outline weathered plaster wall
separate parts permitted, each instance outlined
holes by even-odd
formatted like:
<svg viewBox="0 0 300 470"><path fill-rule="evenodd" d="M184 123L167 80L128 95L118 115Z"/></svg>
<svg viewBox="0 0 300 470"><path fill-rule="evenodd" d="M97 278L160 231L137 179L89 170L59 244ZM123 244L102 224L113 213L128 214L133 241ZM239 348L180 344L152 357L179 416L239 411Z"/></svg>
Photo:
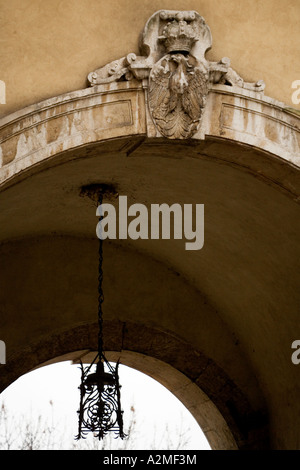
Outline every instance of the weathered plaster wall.
<svg viewBox="0 0 300 470"><path fill-rule="evenodd" d="M300 4L298 0L242 0L110 0L46 0L0 0L0 79L5 81L7 89L6 105L0 105L0 112L2 116L28 105L65 92L85 88L87 74L97 68L130 52L138 52L138 37L149 17L156 11L162 9L196 10L203 16L211 29L213 38L213 48L208 54L209 59L218 60L225 56L230 57L233 68L247 81L254 81L262 79L267 83L266 94L291 106L295 106L291 100L292 91L291 86L292 82L300 78L299 58L300 54L299 32L300 22Z"/></svg>
<svg viewBox="0 0 300 470"><path fill-rule="evenodd" d="M1 267L1 339L7 340L9 365L0 379L4 387L20 373L66 352L63 333L70 337L67 347L83 349L90 347L91 336L86 332L86 344L74 345L74 338L80 342L80 333L72 335L72 328L91 322L95 305L89 259L94 259L90 239L95 236L95 209L78 195L82 185L96 181L113 182L134 201L146 203L184 201L206 204L205 249L198 254L179 251L177 243L139 243L121 260L118 247L111 246L110 282L107 291L109 320L138 324L143 328L179 335L189 346L209 357L230 380L220 381L209 392L225 406L233 384L244 394L254 410L259 410L266 399L270 420L271 447L276 448L299 448L299 392L298 371L290 360L290 343L299 336L299 236L299 127L297 115L284 110L281 104L251 93L219 86L211 93L199 131L191 142L171 143L158 136L144 106L142 85L133 91L127 83L68 93L85 87L87 73L130 52L138 52L137 37L150 15L159 8L194 9L204 16L212 31L214 46L208 57L214 61L228 55L235 70L247 81L266 80L266 94L291 106L291 82L299 78L298 59L299 1L257 1L111 1L91 0L63 1L14 0L1 2L1 79L7 83L7 104L0 107L3 118L1 122ZM126 340L126 350L154 355L147 337L134 327ZM158 344L156 358L173 364L180 371L184 353L175 357L169 341ZM212 383L208 366L203 368L208 375L202 384L202 366L199 361L199 385L205 387ZM21 110L26 106L54 96L53 100ZM131 306L123 310L124 298Z"/></svg>

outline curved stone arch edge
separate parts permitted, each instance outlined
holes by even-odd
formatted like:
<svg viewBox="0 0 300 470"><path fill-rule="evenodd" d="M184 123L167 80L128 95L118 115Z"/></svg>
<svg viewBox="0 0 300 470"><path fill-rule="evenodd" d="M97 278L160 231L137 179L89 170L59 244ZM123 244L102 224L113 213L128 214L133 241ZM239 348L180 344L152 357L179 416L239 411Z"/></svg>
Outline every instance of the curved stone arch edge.
<svg viewBox="0 0 300 470"><path fill-rule="evenodd" d="M171 334L132 323L111 320L104 323L105 350L108 359L113 362L119 359L121 363L147 374L163 385L179 399L195 418L205 435L212 449L217 450L231 450L264 449L269 448L267 409L253 411L246 397L218 365L198 351L193 350L190 345ZM0 393L21 376L40 367L67 360L89 362L96 350L97 338L97 323L78 325L73 328L36 341L30 346L8 357L0 382Z"/></svg>
<svg viewBox="0 0 300 470"><path fill-rule="evenodd" d="M124 138L138 140L132 145L121 147L128 156L135 156L136 150L147 140L159 142L163 141L196 148L215 141L229 145L243 146L248 151L257 151L265 156L266 164L253 164L250 156L245 163L239 161L237 156L233 162L217 154L217 159L219 159L253 172L257 176L280 188L297 201L299 196L297 185L291 175L298 170L298 156L293 154L297 141L299 116L293 113L283 104L263 95L239 88L220 85L214 86L210 92L211 100L208 104L199 130L192 139L178 141L164 138L155 130L154 125L148 115L145 91L139 82L118 82L107 85L103 85L72 92L49 99L23 109L0 120L0 143L6 144L23 136L27 143L18 145L18 155L0 169L0 185L10 184L15 177L21 177L31 168L36 171L36 167L63 155L89 146L108 143ZM83 133L82 128L72 130L76 133L66 136L63 147L61 136L47 143L39 126L56 122L56 119L65 119L71 115L81 117L82 110L97 111L104 106L130 102L130 108L136 112L131 114L132 123L125 123L95 132L90 114L88 114L88 126ZM277 124L283 128L283 135L277 137L285 142L287 150L274 141L249 133L246 128L237 129L245 119L240 118L236 124L235 109L238 113L245 112L248 120L253 117L256 127L263 118L271 126ZM235 105L243 103L243 108ZM61 108L70 104L71 108ZM265 105L268 111L262 110ZM213 118L214 113L219 119ZM291 134L290 140L285 140ZM291 149L287 148L290 142Z"/></svg>
<svg viewBox="0 0 300 470"><path fill-rule="evenodd" d="M294 164L266 151L248 144L213 136L206 136L205 141L192 140L184 144L194 152L188 157L190 158L209 161L213 163L230 166L247 173L284 194L295 202L300 204L300 189L299 168ZM124 137L119 137L81 145L56 154L33 164L26 165L26 158L18 162L18 171L14 174L9 172L8 177L4 178L2 182L0 176L0 191L6 190L10 187L23 181L38 173L63 165L69 161L94 158L93 149L101 150L101 146L118 144L118 141L122 143L121 147L125 147L130 150L126 152L127 157L135 158L135 152L140 151L147 146L178 145L182 146L183 142L173 141L165 139L149 139L145 136L129 136L128 138ZM237 159L230 153L221 155L219 149L223 148L224 144L229 149L235 149L235 153L240 150L243 159ZM196 147L207 142L208 151L202 151ZM175 158L170 151L168 155L163 155L162 158ZM123 141L128 139L128 147ZM266 167L258 170L258 165ZM255 153L259 158L252 158ZM85 155L86 150L90 155ZM12 162L11 166L16 165Z"/></svg>
<svg viewBox="0 0 300 470"><path fill-rule="evenodd" d="M186 408L191 414L197 422L205 436L212 450L239 450L236 442L226 422L217 408L206 394L193 382L185 375L170 365L156 358L140 353L133 351L122 350L120 351L106 351L105 354L107 359L111 362L119 362L144 374L152 378L171 392ZM96 351L83 350L61 356L39 366L38 368L64 361L71 361L76 364L80 359L83 364L90 364L96 355Z"/></svg>
<svg viewBox="0 0 300 470"><path fill-rule="evenodd" d="M67 92L56 96L47 98L43 100L29 105L13 112L0 118L0 128L18 121L23 118L32 116L44 110L51 109L63 103L71 103L90 96L94 96L123 91L124 90L139 90L147 88L147 81L140 82L136 80L125 81L109 83ZM239 98L247 98L254 102L265 104L292 117L300 119L298 110L284 103L266 95L241 88L240 87L216 84L211 86L210 93L233 95Z"/></svg>

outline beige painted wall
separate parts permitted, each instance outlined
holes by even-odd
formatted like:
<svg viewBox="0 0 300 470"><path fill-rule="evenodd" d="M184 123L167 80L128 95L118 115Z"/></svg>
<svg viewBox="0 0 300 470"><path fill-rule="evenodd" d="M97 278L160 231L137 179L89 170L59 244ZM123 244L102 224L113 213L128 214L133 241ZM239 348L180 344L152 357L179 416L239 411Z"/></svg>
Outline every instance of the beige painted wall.
<svg viewBox="0 0 300 470"><path fill-rule="evenodd" d="M132 0L28 0L0 0L0 79L6 82L6 104L0 104L0 116L6 115L25 106L62 93L84 88L86 84L86 76L91 71L130 52L138 52L138 36L150 16L156 11L162 9L195 9L204 17L211 29L213 37L213 47L207 57L212 60L217 60L227 55L231 60L232 66L246 81L262 79L267 83L265 94L296 108L300 109L300 105L293 104L291 98L293 91L291 87L292 82L300 78L300 43L299 39L300 19L300 0Z"/></svg>
<svg viewBox="0 0 300 470"><path fill-rule="evenodd" d="M3 189L0 214L2 243L16 237L21 238L45 235L47 249L31 256L29 251L19 256L15 246L7 243L2 254L2 284L7 286L2 292L2 306L10 314L0 317L4 340L8 339L8 351L18 343L15 326L15 315L19 314L19 305L23 306L18 333L23 341L33 340L51 328L73 326L75 307L65 308L64 302L72 298L53 274L60 265L73 273L85 274L69 265L59 256L54 256L53 233L92 237L90 233L77 233L79 227L94 227L94 207L89 216L78 191L81 186L95 180L95 175L121 184L122 192L140 201L151 201L154 195L169 203L171 197L182 202L188 193L191 201L203 202L207 208L207 233L205 249L198 257L180 259L177 248L166 252L162 245L147 248L154 259L160 259L207 298L237 341L223 340L224 332L207 336L209 320L216 332L215 314L207 315L194 309L195 302L188 296L191 313L184 319L180 316L184 308L177 311L178 318L188 326L187 338L195 348L207 348L207 352L248 395L253 407L258 403L256 388L249 389L247 371L253 370L253 379L258 380L262 394L266 398L271 416L271 434L273 448L299 448L299 429L297 419L299 408L298 371L290 360L290 344L298 335L299 276L298 211L296 204L297 181L292 167L283 166L279 172L276 159L263 163L267 156L240 146L218 150L210 139L206 144L212 153L201 147L195 156L191 147L182 159L182 147L176 147L181 159L175 159L175 149L152 147L152 142L126 156L127 143L110 140L105 153L82 148L52 168L47 161L43 171ZM4 115L49 97L85 87L87 73L130 52L137 52L138 34L151 14L160 8L181 9L195 9L204 16L212 30L214 45L208 56L212 61L228 55L231 59L233 68L247 81L255 81L261 78L267 83L266 94L291 106L292 82L300 78L298 33L299 29L300 1L255 0L142 1L126 0L105 2L101 0L0 0L0 36L1 40L0 77L7 84L7 105L0 105L0 113ZM161 295L162 315L147 316L143 310L143 322L154 323L157 328L176 332L174 311L167 296L174 300L172 289L160 289L162 281L157 288ZM16 135L27 125L35 139L26 138L26 132L20 133L23 140L20 152L43 141L44 133L22 120L12 124ZM40 299L45 299L49 312L41 316L39 296L33 295L39 272L43 272L44 291L39 284ZM54 295L46 302L51 292L44 273L45 252L53 263L49 272L53 281ZM85 311L90 285L87 276L83 276L83 292L78 289ZM136 295L132 295L132 320L139 320L140 305ZM48 144L59 134L58 121L52 120L53 129ZM122 313L122 305L112 303L111 315ZM114 263L123 269L130 264L115 256ZM140 285L141 298L150 302L152 297L144 295L144 286ZM76 256L81 248L73 251L70 261L81 262ZM26 159L20 157L15 168L20 169ZM133 269L130 274L139 280L143 277ZM284 181L286 191L281 192L278 180ZM87 320L77 309L77 321ZM273 131L267 126L269 139L274 139ZM251 173L247 158L252 162L255 171ZM37 328L27 336L31 324ZM19 294L8 296L9 288ZM137 126L144 122L140 113ZM105 137L118 137L118 131ZM28 275L24 276L26 256ZM58 146L66 140L55 139ZM266 167L268 178L260 171ZM114 299L112 284L109 298ZM69 289L73 284L65 276ZM235 158L244 169L237 168ZM41 119L41 108L35 107ZM10 132L9 127L3 127L3 132ZM147 263L139 262L139 266L147 267ZM26 307L32 317L25 316ZM17 271L21 261L23 271ZM26 288L23 277L32 290ZM227 157L230 165L223 165ZM32 151L27 156L33 161ZM20 326L23 320L27 330ZM54 310L50 307L61 302Z"/></svg>

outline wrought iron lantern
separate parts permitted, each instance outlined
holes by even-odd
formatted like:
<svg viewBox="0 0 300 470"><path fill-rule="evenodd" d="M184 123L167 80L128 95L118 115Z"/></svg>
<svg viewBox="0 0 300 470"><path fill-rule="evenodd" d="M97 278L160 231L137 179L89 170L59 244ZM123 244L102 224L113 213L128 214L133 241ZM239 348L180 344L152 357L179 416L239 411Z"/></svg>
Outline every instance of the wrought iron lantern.
<svg viewBox="0 0 300 470"><path fill-rule="evenodd" d="M81 364L80 404L78 412L79 418L77 440L81 438L85 438L90 431L94 436L100 440L104 438L106 434L112 431L123 440L126 436L123 430L123 412L121 409L120 388L118 372L119 360L114 368L106 358L103 351L103 317L102 306L104 298L102 286L103 274L102 266L103 258L103 240L99 237L99 262L98 285L98 351L93 361L89 366L85 367ZM103 187L96 187L85 191L89 197L97 195L98 205L102 205L103 193Z"/></svg>

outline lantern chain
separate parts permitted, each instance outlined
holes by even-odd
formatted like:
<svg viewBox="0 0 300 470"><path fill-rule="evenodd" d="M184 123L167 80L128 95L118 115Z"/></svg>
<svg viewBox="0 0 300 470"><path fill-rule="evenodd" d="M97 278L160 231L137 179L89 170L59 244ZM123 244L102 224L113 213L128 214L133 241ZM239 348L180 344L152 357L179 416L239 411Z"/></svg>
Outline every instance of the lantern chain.
<svg viewBox="0 0 300 470"><path fill-rule="evenodd" d="M99 261L98 284L98 323L99 327L98 334L98 350L100 361L103 353L103 318L102 305L104 300L103 287L102 289L103 279L103 272L102 268L103 260L103 241L102 237L99 237ZM100 192L98 200L98 207L102 205L103 196ZM102 219L103 215L100 213L100 222Z"/></svg>

